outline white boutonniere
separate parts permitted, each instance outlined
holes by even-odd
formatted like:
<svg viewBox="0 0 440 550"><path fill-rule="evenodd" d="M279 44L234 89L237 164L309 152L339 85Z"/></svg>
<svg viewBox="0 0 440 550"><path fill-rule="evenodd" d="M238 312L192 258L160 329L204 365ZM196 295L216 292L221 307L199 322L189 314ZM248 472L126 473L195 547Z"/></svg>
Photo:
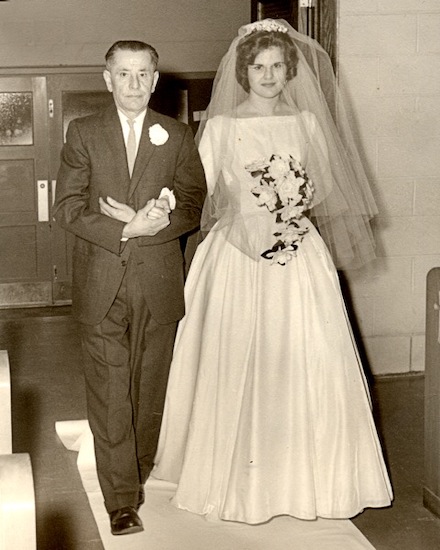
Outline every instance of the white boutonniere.
<svg viewBox="0 0 440 550"><path fill-rule="evenodd" d="M168 140L169 136L168 132L159 124L157 123L149 128L149 136L151 143L157 146L163 145Z"/></svg>

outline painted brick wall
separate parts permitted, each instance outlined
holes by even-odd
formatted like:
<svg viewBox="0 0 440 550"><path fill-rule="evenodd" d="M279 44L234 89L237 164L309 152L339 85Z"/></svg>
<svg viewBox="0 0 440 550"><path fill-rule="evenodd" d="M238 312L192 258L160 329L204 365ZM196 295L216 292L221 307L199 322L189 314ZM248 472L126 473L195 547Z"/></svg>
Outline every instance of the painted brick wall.
<svg viewBox="0 0 440 550"><path fill-rule="evenodd" d="M180 0L12 0L8 2L0 2L0 67L20 67L74 65L101 65L106 51L113 42L120 39L135 39L144 40L152 44L158 49L160 57L160 70L168 72L212 71L216 69L220 60L236 33L238 26L250 22L250 2L243 0Z"/></svg>
<svg viewBox="0 0 440 550"><path fill-rule="evenodd" d="M425 280L429 270L440 264L440 2L436 0L340 0L339 27L339 76L350 105L366 167L373 185L380 212L375 224L379 258L370 269L348 276L356 314L372 372L379 374L419 371L424 369Z"/></svg>

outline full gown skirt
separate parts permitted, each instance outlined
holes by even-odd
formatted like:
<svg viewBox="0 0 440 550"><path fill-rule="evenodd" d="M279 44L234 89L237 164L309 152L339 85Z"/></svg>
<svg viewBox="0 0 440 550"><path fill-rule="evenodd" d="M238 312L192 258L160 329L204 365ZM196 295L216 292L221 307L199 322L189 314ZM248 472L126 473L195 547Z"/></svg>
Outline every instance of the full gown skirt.
<svg viewBox="0 0 440 550"><path fill-rule="evenodd" d="M186 315L180 324L175 344L161 433L153 476L176 483L178 487L172 502L180 508L213 518L259 524L279 515L289 515L302 519L353 517L367 507L380 507L390 505L392 492L373 419L368 389L341 292L337 272L322 238L307 217L300 222L310 227L293 259L284 266L248 254L253 245L263 251L274 242L275 216L259 205L250 190L257 182L243 169L247 164L273 153L290 153L301 161L306 147L299 125L285 123L282 116L262 119L239 119L231 160L223 170L227 185L240 185L239 197L242 211L248 213L245 224L250 236L246 247L242 247L228 224L211 231L196 251L185 288ZM216 148L205 143L203 159L210 189Z"/></svg>

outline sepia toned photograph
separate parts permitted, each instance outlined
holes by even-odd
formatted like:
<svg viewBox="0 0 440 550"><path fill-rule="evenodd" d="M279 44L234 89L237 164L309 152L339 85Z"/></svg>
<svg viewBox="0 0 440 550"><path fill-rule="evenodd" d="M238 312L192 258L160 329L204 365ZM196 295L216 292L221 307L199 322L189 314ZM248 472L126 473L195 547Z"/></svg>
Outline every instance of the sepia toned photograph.
<svg viewBox="0 0 440 550"><path fill-rule="evenodd" d="M436 0L149 0L77 0L0 0L0 550L438 550L440 546L440 129L440 3Z"/></svg>

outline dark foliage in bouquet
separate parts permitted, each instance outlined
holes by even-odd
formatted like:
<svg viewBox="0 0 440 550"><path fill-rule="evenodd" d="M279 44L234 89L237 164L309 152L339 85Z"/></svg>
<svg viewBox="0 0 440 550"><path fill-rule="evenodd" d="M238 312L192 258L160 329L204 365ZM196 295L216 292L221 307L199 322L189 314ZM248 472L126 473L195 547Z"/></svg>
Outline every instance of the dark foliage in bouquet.
<svg viewBox="0 0 440 550"><path fill-rule="evenodd" d="M273 154L270 158L256 161L245 168L254 177L259 179L259 184L250 190L256 198L258 206L266 206L270 212L274 212L276 216L276 223L281 225L280 230L273 234L278 239L272 247L261 254L262 257L278 264L284 265L294 257L299 244L310 228L297 222L303 217L303 212L310 208L313 195L313 183L299 162L292 155L284 156Z"/></svg>

